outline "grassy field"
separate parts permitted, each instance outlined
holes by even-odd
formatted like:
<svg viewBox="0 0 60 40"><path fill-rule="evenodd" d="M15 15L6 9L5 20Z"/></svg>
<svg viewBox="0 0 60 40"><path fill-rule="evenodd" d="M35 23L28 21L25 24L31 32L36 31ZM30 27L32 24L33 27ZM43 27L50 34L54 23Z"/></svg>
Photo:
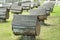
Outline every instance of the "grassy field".
<svg viewBox="0 0 60 40"><path fill-rule="evenodd" d="M46 23L51 25L49 26L41 26L41 30L40 35L36 37L37 39L38 40L60 40L60 7L55 7L53 12L50 14L52 15L48 17L48 20L46 20ZM14 15L10 13L10 17L7 21L6 23L0 23L0 40L19 40L21 38L19 36L15 36L12 32L12 28L11 24L13 16Z"/></svg>

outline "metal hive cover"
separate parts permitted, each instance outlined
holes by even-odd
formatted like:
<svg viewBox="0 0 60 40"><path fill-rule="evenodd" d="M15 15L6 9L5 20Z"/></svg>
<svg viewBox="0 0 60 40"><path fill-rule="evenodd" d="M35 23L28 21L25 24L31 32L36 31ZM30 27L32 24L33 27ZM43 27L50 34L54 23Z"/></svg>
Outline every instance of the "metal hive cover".
<svg viewBox="0 0 60 40"><path fill-rule="evenodd" d="M34 9L30 10L30 14L33 15L31 14L36 15L45 15L46 13L46 9L42 7L37 8L39 9Z"/></svg>
<svg viewBox="0 0 60 40"><path fill-rule="evenodd" d="M31 27L32 26L36 26L37 16L35 15L14 15L14 18L12 22L12 25L20 26Z"/></svg>

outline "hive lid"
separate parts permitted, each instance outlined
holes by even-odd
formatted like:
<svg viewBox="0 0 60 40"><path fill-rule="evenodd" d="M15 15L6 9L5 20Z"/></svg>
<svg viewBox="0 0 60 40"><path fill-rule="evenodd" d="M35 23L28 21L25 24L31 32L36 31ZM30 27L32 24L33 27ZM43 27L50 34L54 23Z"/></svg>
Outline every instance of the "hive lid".
<svg viewBox="0 0 60 40"><path fill-rule="evenodd" d="M48 3L44 3L43 6L47 8L50 8L54 6L54 3L52 2L46 2Z"/></svg>
<svg viewBox="0 0 60 40"><path fill-rule="evenodd" d="M28 26L28 27L32 26L36 26L37 16L35 15L14 15L14 18L12 22L12 25L23 26Z"/></svg>
<svg viewBox="0 0 60 40"><path fill-rule="evenodd" d="M9 4L0 4L0 8L5 7L3 8L9 9L11 5Z"/></svg>
<svg viewBox="0 0 60 40"><path fill-rule="evenodd" d="M36 15L45 15L46 13L46 9L42 7L40 7L36 9L31 9L30 11L30 15L33 15L31 14Z"/></svg>
<svg viewBox="0 0 60 40"><path fill-rule="evenodd" d="M13 6L12 4L11 9L14 10L19 10L17 11L22 10L22 7L20 6Z"/></svg>

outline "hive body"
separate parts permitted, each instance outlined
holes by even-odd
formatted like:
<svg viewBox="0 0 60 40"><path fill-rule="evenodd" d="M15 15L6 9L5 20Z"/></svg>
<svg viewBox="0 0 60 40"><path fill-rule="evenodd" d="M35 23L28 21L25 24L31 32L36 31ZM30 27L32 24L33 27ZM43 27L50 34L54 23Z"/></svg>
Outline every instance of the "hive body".
<svg viewBox="0 0 60 40"><path fill-rule="evenodd" d="M39 22L37 20L37 16L31 15L15 15L13 21L12 25L14 34L19 35L39 35L40 31L40 26ZM38 28L39 30L37 30L37 26ZM39 26L38 27L38 25L39 25Z"/></svg>

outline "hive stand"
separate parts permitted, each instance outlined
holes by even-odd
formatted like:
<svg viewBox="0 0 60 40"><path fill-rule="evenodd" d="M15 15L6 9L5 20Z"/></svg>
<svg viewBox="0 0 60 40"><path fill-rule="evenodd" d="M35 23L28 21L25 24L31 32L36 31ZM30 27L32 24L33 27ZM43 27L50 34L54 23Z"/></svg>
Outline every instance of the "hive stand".
<svg viewBox="0 0 60 40"><path fill-rule="evenodd" d="M21 14L23 12L22 7L23 6L19 6L18 3L13 3L11 6L10 11L15 14Z"/></svg>
<svg viewBox="0 0 60 40"><path fill-rule="evenodd" d="M14 17L12 23L12 30L15 35L22 35L22 40L35 40L35 36L38 36L40 33L40 24L38 20L37 19L37 15L14 15Z"/></svg>
<svg viewBox="0 0 60 40"><path fill-rule="evenodd" d="M39 20L41 25L45 25L44 20L48 19L47 18L46 14L46 10L42 7L38 7L40 8L30 10L31 16L33 14L34 15L38 15L38 20Z"/></svg>
<svg viewBox="0 0 60 40"><path fill-rule="evenodd" d="M24 35L26 36L22 36L22 40L36 40L36 37L34 36L28 36Z"/></svg>

